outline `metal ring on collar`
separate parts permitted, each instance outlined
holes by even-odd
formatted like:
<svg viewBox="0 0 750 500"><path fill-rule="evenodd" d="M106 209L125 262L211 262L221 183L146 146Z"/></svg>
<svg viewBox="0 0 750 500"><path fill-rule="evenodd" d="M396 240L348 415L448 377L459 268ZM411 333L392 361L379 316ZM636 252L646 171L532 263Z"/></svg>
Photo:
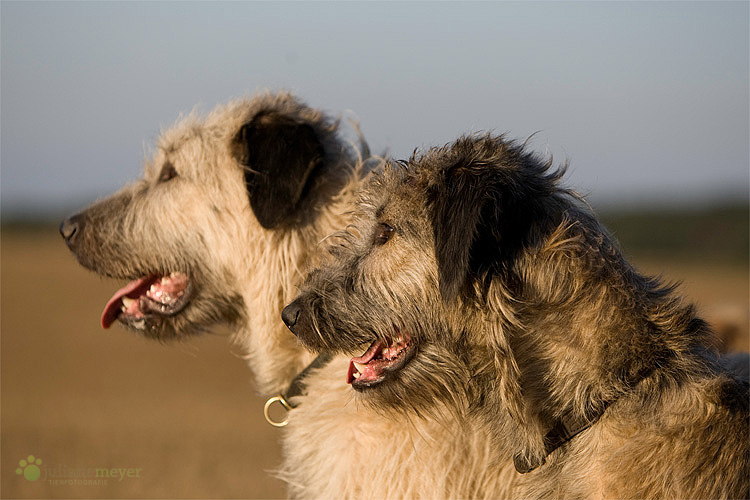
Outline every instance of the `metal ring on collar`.
<svg viewBox="0 0 750 500"><path fill-rule="evenodd" d="M269 398L266 402L264 408L264 414L266 421L270 424L275 427L285 427L288 423L288 413L292 408L282 394ZM280 421L275 421L270 417L269 412L269 408L276 402L280 403L287 412L287 416L284 420Z"/></svg>

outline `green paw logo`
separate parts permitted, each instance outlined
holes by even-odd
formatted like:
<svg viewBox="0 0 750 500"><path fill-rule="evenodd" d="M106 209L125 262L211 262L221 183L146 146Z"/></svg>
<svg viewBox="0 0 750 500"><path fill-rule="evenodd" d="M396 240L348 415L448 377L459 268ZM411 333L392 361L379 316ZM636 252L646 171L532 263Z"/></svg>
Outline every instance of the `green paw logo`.
<svg viewBox="0 0 750 500"><path fill-rule="evenodd" d="M38 480L42 472L38 466L42 464L42 460L31 455L29 455L26 460L22 459L19 462L19 466L16 470L16 474L23 475L26 480L30 481L34 481Z"/></svg>

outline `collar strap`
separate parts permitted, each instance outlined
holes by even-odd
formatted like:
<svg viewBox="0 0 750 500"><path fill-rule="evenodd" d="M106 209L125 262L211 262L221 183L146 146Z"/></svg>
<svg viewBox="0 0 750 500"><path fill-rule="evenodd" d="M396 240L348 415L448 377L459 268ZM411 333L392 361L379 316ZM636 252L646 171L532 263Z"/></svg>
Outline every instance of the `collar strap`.
<svg viewBox="0 0 750 500"><path fill-rule="evenodd" d="M513 458L515 468L520 473L524 474L530 472L544 464L547 456L571 440L576 436L596 423L606 410L610 403L605 403L597 413L588 418L577 416L566 417L556 420L551 430L545 435L544 442L544 457L538 458L529 457L521 452L515 454Z"/></svg>
<svg viewBox="0 0 750 500"><path fill-rule="evenodd" d="M276 427L283 427L287 425L288 421L288 412L297 407L298 403L293 402L293 398L304 394L306 387L304 380L311 372L326 365L333 357L332 353L328 352L324 352L319 355L303 370L292 380L286 391L268 399L265 404L264 409L264 415L268 423ZM270 407L278 401L287 412L287 416L281 421L274 420L270 417L269 412Z"/></svg>
<svg viewBox="0 0 750 500"><path fill-rule="evenodd" d="M306 385L304 381L305 377L311 373L312 371L327 365L333 356L331 352L324 352L319 355L301 372L293 379L286 391L282 395L287 401L291 408L295 408L299 405L290 401L291 399L301 395L305 392Z"/></svg>
<svg viewBox="0 0 750 500"><path fill-rule="evenodd" d="M552 429L544 437L544 456L539 458L529 457L527 453L519 452L513 456L515 469L522 474L530 472L543 465L550 454L596 423L610 405L619 399L623 393L610 400L602 402L589 416L572 416L568 415L554 421ZM630 392L654 372L655 368L651 367L644 370L636 377L630 387Z"/></svg>

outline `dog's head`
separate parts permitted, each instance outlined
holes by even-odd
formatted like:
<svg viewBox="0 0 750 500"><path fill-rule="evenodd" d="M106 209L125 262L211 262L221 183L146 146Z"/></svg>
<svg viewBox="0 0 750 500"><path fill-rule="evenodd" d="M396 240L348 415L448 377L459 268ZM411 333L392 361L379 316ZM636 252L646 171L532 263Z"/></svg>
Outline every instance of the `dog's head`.
<svg viewBox="0 0 750 500"><path fill-rule="evenodd" d="M528 247L535 245L537 233L546 232L537 214L548 211L559 191L556 184L560 174L549 170L549 164L501 137L465 137L443 148L435 148L402 164L393 164L372 181L359 204L359 222L347 231L331 237L331 262L310 274L298 298L283 311L283 319L304 344L314 349L362 353L351 360L347 381L366 398L404 408L418 408L432 401L471 397L471 391L503 384L505 393L518 395L518 374L507 344L507 340L487 318L486 298L494 281L507 282L510 291L516 282L515 263ZM487 376L487 365L500 364L501 377Z"/></svg>
<svg viewBox="0 0 750 500"><path fill-rule="evenodd" d="M82 265L102 275L132 281L116 292L106 305L101 320L106 329L116 320L150 337L168 339L200 332L213 324L240 320L247 312L242 297L246 282L255 280L253 266L262 265L272 241L283 241L290 233L303 231L315 222L320 210L350 176L357 158L352 148L338 136L336 123L318 111L308 107L286 92L275 94L263 94L217 108L204 118L192 114L161 134L156 151L146 165L143 178L64 221L59 228L67 244Z"/></svg>

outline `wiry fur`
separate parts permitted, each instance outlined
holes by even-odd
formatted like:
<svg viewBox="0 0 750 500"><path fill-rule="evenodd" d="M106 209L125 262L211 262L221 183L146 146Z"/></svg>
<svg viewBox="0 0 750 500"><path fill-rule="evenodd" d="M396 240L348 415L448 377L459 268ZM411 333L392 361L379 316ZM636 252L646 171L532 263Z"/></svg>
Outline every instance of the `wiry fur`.
<svg viewBox="0 0 750 500"><path fill-rule="evenodd" d="M396 499L400 498L443 499L463 498L480 499L509 498L514 478L517 474L509 462L498 459L497 452L485 433L477 431L479 424L474 417L467 415L475 424L460 425L452 408L441 406L433 408L425 419L408 412L382 412L358 401L345 381L348 357L341 356L307 378L308 394L296 399L300 406L290 413L284 437L284 465L279 474L288 484L290 498Z"/></svg>
<svg viewBox="0 0 750 500"><path fill-rule="evenodd" d="M151 318L143 324L129 326L148 337L164 340L177 339L209 330L216 324L230 324L238 341L245 349L262 394L280 392L312 357L298 345L278 318L280 309L291 297L320 240L329 233L345 226L363 171L359 150L339 136L337 123L286 92L264 93L220 106L203 118L193 113L162 133L154 156L146 163L144 177L65 221L62 228L70 248L83 266L108 277L131 280L143 275L180 271L189 274L193 291L188 306L176 316ZM162 175L171 165L176 175L166 180ZM360 149L367 156L367 147L363 142Z"/></svg>
<svg viewBox="0 0 750 500"><path fill-rule="evenodd" d="M639 274L626 262L612 238L578 197L559 186L560 172L503 137L469 136L388 169L365 191L354 227L332 239L331 260L310 275L292 306L296 314L293 332L310 348L358 356L369 343L407 331L417 348L413 359L378 385L361 388L352 402L315 392L324 380L332 383L332 366L314 375L306 403L292 417L303 418L304 412L317 412L319 424L295 431L287 473L298 496L367 497L749 498L750 444L747 382L723 370L711 352L710 329L676 293L675 288ZM591 421L591 426L549 454L544 437L559 421ZM537 465L528 475L516 474L511 463L514 455ZM380 236L384 222L395 230L385 243Z"/></svg>

